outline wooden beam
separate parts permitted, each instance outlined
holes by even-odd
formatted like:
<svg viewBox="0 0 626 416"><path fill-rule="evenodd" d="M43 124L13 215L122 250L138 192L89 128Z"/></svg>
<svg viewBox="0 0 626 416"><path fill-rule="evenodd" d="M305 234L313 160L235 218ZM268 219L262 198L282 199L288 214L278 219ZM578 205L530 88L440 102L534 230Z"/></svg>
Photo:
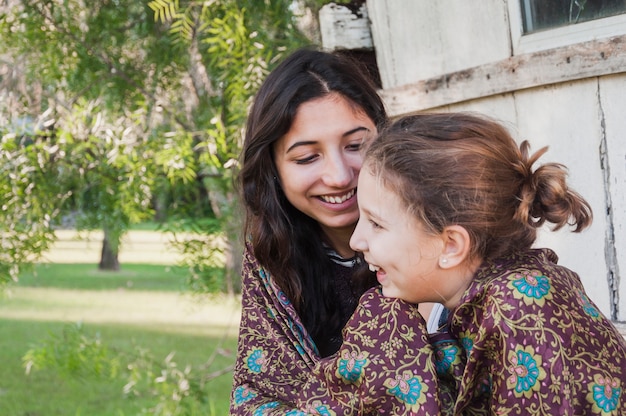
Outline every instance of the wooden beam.
<svg viewBox="0 0 626 416"><path fill-rule="evenodd" d="M320 10L319 15L320 29L323 47L328 50L347 49L373 49L373 45L366 5L364 3L353 10L348 6L334 3L330 3L323 6Z"/></svg>
<svg viewBox="0 0 626 416"><path fill-rule="evenodd" d="M599 76L626 72L626 35L601 40L597 40L511 57L507 59L451 73L399 87L381 90L381 94L392 117L474 99L536 87Z"/></svg>

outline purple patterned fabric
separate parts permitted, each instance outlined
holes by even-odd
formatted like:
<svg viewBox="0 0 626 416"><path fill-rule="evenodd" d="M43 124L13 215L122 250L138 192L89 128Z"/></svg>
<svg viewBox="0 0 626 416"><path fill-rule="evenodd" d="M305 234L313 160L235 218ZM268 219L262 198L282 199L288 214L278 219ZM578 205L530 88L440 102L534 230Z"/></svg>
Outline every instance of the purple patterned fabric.
<svg viewBox="0 0 626 416"><path fill-rule="evenodd" d="M434 351L428 340L425 321L414 306L397 299L385 298L378 287L366 292L361 298L357 309L343 331L344 341L338 353L318 362L308 382L298 396L296 403L306 414L335 415L439 415L440 404Z"/></svg>
<svg viewBox="0 0 626 416"><path fill-rule="evenodd" d="M234 385L232 393L230 415L255 415L284 414L294 409L296 395L307 380L308 375L320 359L316 348L296 313L294 307L278 287L274 284L269 275L258 263L250 251L245 250L242 271L242 314L238 345L238 353L234 371Z"/></svg>
<svg viewBox="0 0 626 416"><path fill-rule="evenodd" d="M557 257L551 250L532 250L495 263L484 264L449 319L449 332L428 336L425 323L414 306L400 300L383 297L378 287L364 293L357 309L343 331L344 342L337 354L321 359L292 307L264 271L247 252L244 264L244 300L238 358L235 368L231 414L236 415L495 415L626 415L624 388L626 381L626 342L611 323L588 298L577 274L556 264Z"/></svg>
<svg viewBox="0 0 626 416"><path fill-rule="evenodd" d="M450 318L450 332L460 345L437 340L443 348L438 348L437 360L440 373L454 382L452 389L459 389L455 403L447 403L447 409L454 407L453 414L560 415L626 415L624 387L626 383L626 342L611 322L604 316L587 296L579 278L575 273L557 264L557 257L550 249L530 251L493 263L483 265ZM458 356L449 350L455 348Z"/></svg>
<svg viewBox="0 0 626 416"><path fill-rule="evenodd" d="M361 298L359 306L344 330L344 343L338 352L324 359L320 358L314 345L289 301L248 251L244 254L243 273L242 318L230 413L234 415L303 415L310 414L341 415L398 414L431 415L438 413L439 404L434 355L427 338L425 323L414 306L400 300L385 298L379 289L371 289Z"/></svg>

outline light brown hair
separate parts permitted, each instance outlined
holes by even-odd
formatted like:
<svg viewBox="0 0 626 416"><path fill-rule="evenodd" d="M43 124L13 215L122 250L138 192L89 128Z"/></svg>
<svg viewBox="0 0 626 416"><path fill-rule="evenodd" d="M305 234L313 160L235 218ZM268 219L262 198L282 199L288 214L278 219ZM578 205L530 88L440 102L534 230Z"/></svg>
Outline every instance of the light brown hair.
<svg viewBox="0 0 626 416"><path fill-rule="evenodd" d="M399 195L411 213L433 233L441 233L446 226L459 225L467 230L473 243L470 255L484 259L492 259L530 248L535 241L537 229L545 223L552 223L555 230L567 225L574 226L577 233L592 223L592 213L590 206L579 194L568 188L566 181L567 171L563 164L547 163L532 169L538 158L546 152L547 146L531 155L529 143L525 141L518 146L505 127L492 119L472 113L437 113L408 116L397 120L381 133L368 148L363 168L380 177L384 184Z"/></svg>

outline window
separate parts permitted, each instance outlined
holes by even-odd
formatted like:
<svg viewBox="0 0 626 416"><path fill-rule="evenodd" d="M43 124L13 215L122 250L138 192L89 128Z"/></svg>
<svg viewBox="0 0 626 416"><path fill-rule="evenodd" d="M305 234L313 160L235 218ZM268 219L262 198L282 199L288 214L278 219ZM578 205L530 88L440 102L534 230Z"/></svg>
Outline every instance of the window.
<svg viewBox="0 0 626 416"><path fill-rule="evenodd" d="M520 0L521 11L523 27L523 33L527 34L543 30L575 24L606 17L618 15L626 12L626 0Z"/></svg>
<svg viewBox="0 0 626 416"><path fill-rule="evenodd" d="M508 0L509 15L511 28L511 38L514 55L529 53L600 39L626 35L626 0Z"/></svg>

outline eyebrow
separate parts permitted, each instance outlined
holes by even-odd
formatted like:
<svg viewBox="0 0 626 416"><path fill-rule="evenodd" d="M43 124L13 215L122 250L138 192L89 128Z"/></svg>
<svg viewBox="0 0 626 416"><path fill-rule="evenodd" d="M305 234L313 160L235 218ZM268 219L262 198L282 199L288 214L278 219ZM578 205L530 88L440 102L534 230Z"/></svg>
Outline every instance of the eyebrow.
<svg viewBox="0 0 626 416"><path fill-rule="evenodd" d="M300 141L293 144L284 152L288 153L295 148L299 147L300 146L312 145L318 142L313 140L309 140L307 141ZM343 138L351 135L357 132L362 131L370 131L367 127L361 126L355 128L343 133L341 136Z"/></svg>

